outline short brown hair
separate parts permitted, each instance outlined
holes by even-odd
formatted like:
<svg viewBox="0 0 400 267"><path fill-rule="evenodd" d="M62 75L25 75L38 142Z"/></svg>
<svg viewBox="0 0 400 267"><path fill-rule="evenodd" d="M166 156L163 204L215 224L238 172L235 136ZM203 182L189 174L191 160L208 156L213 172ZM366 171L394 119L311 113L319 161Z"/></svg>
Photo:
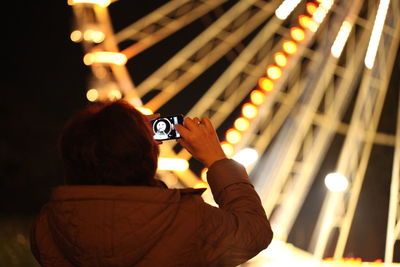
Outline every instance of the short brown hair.
<svg viewBox="0 0 400 267"><path fill-rule="evenodd" d="M158 146L153 139L148 122L145 116L124 100L121 100L106 104L91 105L77 113L67 122L62 131L59 140L59 149L66 173L66 183L76 185L151 185L154 179L159 152Z"/></svg>

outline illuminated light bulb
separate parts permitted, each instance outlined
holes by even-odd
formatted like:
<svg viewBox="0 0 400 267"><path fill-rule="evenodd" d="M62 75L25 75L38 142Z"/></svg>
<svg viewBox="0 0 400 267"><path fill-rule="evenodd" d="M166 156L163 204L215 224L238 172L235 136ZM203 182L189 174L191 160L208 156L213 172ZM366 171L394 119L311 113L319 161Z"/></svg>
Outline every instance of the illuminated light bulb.
<svg viewBox="0 0 400 267"><path fill-rule="evenodd" d="M350 22L346 21L344 21L339 31L333 44L331 48L331 53L335 58L339 58L347 41L352 28L352 24Z"/></svg>
<svg viewBox="0 0 400 267"><path fill-rule="evenodd" d="M147 115L152 115L153 113L154 112L150 109L146 107L140 106L136 106L134 107L142 113L142 114Z"/></svg>
<svg viewBox="0 0 400 267"><path fill-rule="evenodd" d="M222 143L221 141L221 146L224 152L227 157L231 157L232 156L234 152L234 148L232 144L225 141L223 141Z"/></svg>
<svg viewBox="0 0 400 267"><path fill-rule="evenodd" d="M272 65L267 67L267 74L270 79L274 80L278 80L282 75L282 71L279 67L275 65Z"/></svg>
<svg viewBox="0 0 400 267"><path fill-rule="evenodd" d="M95 43L99 43L103 42L105 38L105 34L101 31L95 30L88 29L90 30L86 30L83 36L83 39L87 41L93 41Z"/></svg>
<svg viewBox="0 0 400 267"><path fill-rule="evenodd" d="M300 42L304 40L305 38L305 34L304 30L299 27L292 27L290 31L291 37L296 41Z"/></svg>
<svg viewBox="0 0 400 267"><path fill-rule="evenodd" d="M297 44L293 41L292 41L287 40L283 42L283 46L282 46L284 51L288 54L291 55L295 54L297 51Z"/></svg>
<svg viewBox="0 0 400 267"><path fill-rule="evenodd" d="M75 43L82 41L82 32L78 30L74 30L70 35L70 39L74 42L77 42Z"/></svg>
<svg viewBox="0 0 400 267"><path fill-rule="evenodd" d="M236 119L234 123L234 127L238 130L243 132L244 131L248 130L250 126L250 123L248 119L241 117L240 117Z"/></svg>
<svg viewBox="0 0 400 267"><path fill-rule="evenodd" d="M258 158L258 154L256 150L251 148L245 148L241 150L232 157L232 159L238 162L244 166L244 167L248 167L252 164L256 162Z"/></svg>
<svg viewBox="0 0 400 267"><path fill-rule="evenodd" d="M311 2L308 2L306 5L306 9L309 14L312 15L315 13L318 7L315 3Z"/></svg>
<svg viewBox="0 0 400 267"><path fill-rule="evenodd" d="M276 64L281 67L285 67L287 65L288 61L287 57L286 56L283 52L278 52L274 54L274 59Z"/></svg>
<svg viewBox="0 0 400 267"><path fill-rule="evenodd" d="M311 19L312 18L306 15L301 15L298 17L298 21L301 26L306 29L309 28L310 23Z"/></svg>
<svg viewBox="0 0 400 267"><path fill-rule="evenodd" d="M347 178L343 175L339 173L329 173L325 178L325 184L328 189L333 192L343 192L348 188L349 182Z"/></svg>
<svg viewBox="0 0 400 267"><path fill-rule="evenodd" d="M256 117L258 113L257 107L254 105L250 103L247 103L243 105L242 110L242 115L247 118L250 119L252 119Z"/></svg>
<svg viewBox="0 0 400 267"><path fill-rule="evenodd" d="M264 91L269 93L270 92L274 89L274 85L273 81L272 81L269 79L265 77L261 77L258 82L258 87L259 85L260 89L264 90Z"/></svg>
<svg viewBox="0 0 400 267"><path fill-rule="evenodd" d="M208 168L203 168L201 171L200 175L201 179L205 182L207 182L207 174Z"/></svg>
<svg viewBox="0 0 400 267"><path fill-rule="evenodd" d="M189 164L187 160L182 159L178 158L164 158L160 157L158 160L158 170L162 170L179 171L185 171L189 168Z"/></svg>
<svg viewBox="0 0 400 267"><path fill-rule="evenodd" d="M301 1L302 0L284 0L281 5L276 9L275 14L279 19L284 20L289 16L296 7Z"/></svg>
<svg viewBox="0 0 400 267"><path fill-rule="evenodd" d="M122 97L122 93L117 89L112 89L108 94L108 98L112 101L121 99Z"/></svg>
<svg viewBox="0 0 400 267"><path fill-rule="evenodd" d="M229 143L234 144L238 144L241 140L242 136L240 132L238 130L234 129L229 129L226 133L226 139Z"/></svg>
<svg viewBox="0 0 400 267"><path fill-rule="evenodd" d="M95 89L91 89L87 91L86 96L89 101L94 102L98 99L99 94L97 90Z"/></svg>
<svg viewBox="0 0 400 267"><path fill-rule="evenodd" d="M68 0L68 5L85 4L93 4L98 5L102 7L107 7L111 2L111 0Z"/></svg>
<svg viewBox="0 0 400 267"><path fill-rule="evenodd" d="M95 63L102 63L119 65L123 65L127 62L127 58L123 53L113 52L93 52L85 55L83 60L86 65L91 65Z"/></svg>
<svg viewBox="0 0 400 267"><path fill-rule="evenodd" d="M381 0L379 4L377 14L374 23L373 27L372 32L368 46L367 51L364 62L366 67L369 69L373 68L376 56L384 25L387 14L387 11L389 6L390 0Z"/></svg>
<svg viewBox="0 0 400 267"><path fill-rule="evenodd" d="M265 95L262 91L258 90L253 90L250 95L251 102L256 105L261 105L265 100Z"/></svg>

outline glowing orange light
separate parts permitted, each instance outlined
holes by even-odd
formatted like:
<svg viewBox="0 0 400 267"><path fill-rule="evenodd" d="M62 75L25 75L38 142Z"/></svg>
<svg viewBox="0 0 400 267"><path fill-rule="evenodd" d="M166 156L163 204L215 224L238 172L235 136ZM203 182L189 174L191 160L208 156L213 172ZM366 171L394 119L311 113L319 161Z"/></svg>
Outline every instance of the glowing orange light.
<svg viewBox="0 0 400 267"><path fill-rule="evenodd" d="M86 65L91 65L95 63L105 63L119 65L123 65L127 62L127 58L124 54L116 52L110 52L98 51L100 52L95 52L89 53L85 55L83 60Z"/></svg>
<svg viewBox="0 0 400 267"><path fill-rule="evenodd" d="M287 54L292 55L296 53L297 51L297 45L294 41L290 41L286 40L287 41L284 41L283 45L283 49Z"/></svg>
<svg viewBox="0 0 400 267"><path fill-rule="evenodd" d="M87 41L92 41L95 43L99 43L103 42L105 38L105 34L101 31L97 30L89 29L85 31L83 35L83 39Z"/></svg>
<svg viewBox="0 0 400 267"><path fill-rule="evenodd" d="M290 31L291 37L296 41L300 42L304 40L305 39L305 35L304 30L299 27L292 27Z"/></svg>
<svg viewBox="0 0 400 267"><path fill-rule="evenodd" d="M238 130L234 129L229 129L226 133L226 139L229 143L234 144L235 144L239 143L242 137L241 133Z"/></svg>
<svg viewBox="0 0 400 267"><path fill-rule="evenodd" d="M74 30L70 35L71 40L74 42L80 42L82 39L82 32L78 30Z"/></svg>
<svg viewBox="0 0 400 267"><path fill-rule="evenodd" d="M269 79L265 77L261 77L258 82L259 87L266 92L271 92L273 90L274 86L273 81L272 81Z"/></svg>
<svg viewBox="0 0 400 267"><path fill-rule="evenodd" d="M93 89L88 90L86 94L87 99L92 102L96 101L98 99L99 95L98 91L97 90L93 88Z"/></svg>
<svg viewBox="0 0 400 267"><path fill-rule="evenodd" d="M310 17L306 15L300 15L298 18L299 23L302 27L306 29L307 27L308 29L311 21L311 17Z"/></svg>
<svg viewBox="0 0 400 267"><path fill-rule="evenodd" d="M287 57L286 56L283 52L277 52L276 54L275 52L274 58L277 65L281 67L285 67L287 65L288 61Z"/></svg>
<svg viewBox="0 0 400 267"><path fill-rule="evenodd" d="M254 105L250 103L245 103L242 108L242 112L243 116L249 119L252 119L256 117L258 113L257 107Z"/></svg>
<svg viewBox="0 0 400 267"><path fill-rule="evenodd" d="M262 91L258 90L253 90L250 95L251 102L256 105L261 105L265 100L265 95Z"/></svg>
<svg viewBox="0 0 400 267"><path fill-rule="evenodd" d="M311 2L308 2L306 5L306 9L309 14L312 15L315 13L318 7L315 3Z"/></svg>
<svg viewBox="0 0 400 267"><path fill-rule="evenodd" d="M111 0L68 0L68 4L70 5L83 4L94 4L98 5L102 7L106 7L110 4Z"/></svg>
<svg viewBox="0 0 400 267"><path fill-rule="evenodd" d="M203 168L200 175L201 179L205 182L207 182L207 174L208 168Z"/></svg>
<svg viewBox="0 0 400 267"><path fill-rule="evenodd" d="M267 75L268 75L270 79L275 80L279 79L282 75L282 71L278 66L274 65L271 65L267 67Z"/></svg>
<svg viewBox="0 0 400 267"><path fill-rule="evenodd" d="M248 119L241 117L240 117L236 119L234 123L235 128L240 131L245 131L249 129L250 125L250 123Z"/></svg>
<svg viewBox="0 0 400 267"><path fill-rule="evenodd" d="M223 141L222 143L221 141L221 146L224 152L227 157L231 157L232 156L234 152L234 148L232 144L225 141Z"/></svg>

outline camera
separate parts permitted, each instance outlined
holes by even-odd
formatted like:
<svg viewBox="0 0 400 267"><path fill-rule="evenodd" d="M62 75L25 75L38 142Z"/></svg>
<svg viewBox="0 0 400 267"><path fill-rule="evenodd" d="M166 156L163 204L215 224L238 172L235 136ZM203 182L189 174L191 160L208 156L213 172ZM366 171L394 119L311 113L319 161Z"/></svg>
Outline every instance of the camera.
<svg viewBox="0 0 400 267"><path fill-rule="evenodd" d="M151 120L151 123L154 135L153 138L158 141L162 141L166 140L177 139L181 137L178 131L176 130L174 125L179 124L183 124L183 115L179 114L180 115L175 115L159 117L157 119Z"/></svg>

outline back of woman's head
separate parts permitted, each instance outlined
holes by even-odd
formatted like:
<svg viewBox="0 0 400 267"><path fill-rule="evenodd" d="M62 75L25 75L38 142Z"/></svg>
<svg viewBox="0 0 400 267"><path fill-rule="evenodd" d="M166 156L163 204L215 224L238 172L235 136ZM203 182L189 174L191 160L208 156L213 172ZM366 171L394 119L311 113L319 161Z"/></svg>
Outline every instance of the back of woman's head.
<svg viewBox="0 0 400 267"><path fill-rule="evenodd" d="M159 151L158 146L154 141L145 117L127 102L121 100L108 104L90 106L79 112L67 122L60 136L59 143L59 149L65 167L67 184L82 185L152 185L156 170Z"/></svg>

